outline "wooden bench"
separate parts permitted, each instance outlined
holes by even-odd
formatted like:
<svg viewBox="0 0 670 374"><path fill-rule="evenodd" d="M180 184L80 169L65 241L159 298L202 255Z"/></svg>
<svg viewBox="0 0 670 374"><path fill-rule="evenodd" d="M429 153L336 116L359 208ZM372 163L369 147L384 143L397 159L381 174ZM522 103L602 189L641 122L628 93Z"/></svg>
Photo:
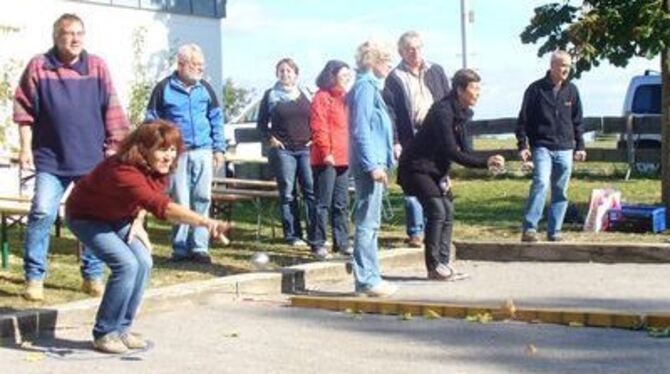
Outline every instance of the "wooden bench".
<svg viewBox="0 0 670 374"><path fill-rule="evenodd" d="M8 228L16 222L10 222L12 216L24 216L28 214L30 210L30 199L25 197L10 197L2 196L0 199L0 217L1 221L0 234L0 241L2 248L2 270L8 270L9 248Z"/></svg>
<svg viewBox="0 0 670 374"><path fill-rule="evenodd" d="M222 213L226 215L229 222L232 222L233 207L235 203L242 201L251 201L254 207L256 216L256 240L260 241L263 219L266 215L264 213L269 212L270 224L272 231L272 237L275 238L274 212L271 211L276 207L276 203L279 197L276 182L272 181L231 178L215 178L213 182L212 195L212 214L217 215ZM269 207L265 207L267 202L269 202Z"/></svg>
<svg viewBox="0 0 670 374"><path fill-rule="evenodd" d="M32 202L32 198L27 196L0 196L0 213L1 225L0 229L1 233L0 242L2 246L2 268L6 270L8 267L9 245L8 230L11 226L21 223L21 219L29 214ZM62 218L64 215L64 205L62 202L55 223L56 234L57 238L61 236Z"/></svg>

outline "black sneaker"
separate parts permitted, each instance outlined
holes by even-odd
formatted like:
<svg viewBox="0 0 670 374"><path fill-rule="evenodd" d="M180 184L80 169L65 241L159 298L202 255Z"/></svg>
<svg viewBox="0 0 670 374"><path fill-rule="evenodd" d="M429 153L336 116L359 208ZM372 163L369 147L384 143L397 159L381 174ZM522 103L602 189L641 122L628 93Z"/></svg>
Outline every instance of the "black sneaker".
<svg viewBox="0 0 670 374"><path fill-rule="evenodd" d="M547 239L548 241L553 242L563 242L564 240L560 233L557 233L552 236L548 236Z"/></svg>
<svg viewBox="0 0 670 374"><path fill-rule="evenodd" d="M208 253L204 252L193 252L190 257L191 261L195 262L196 263L207 264L211 264L212 262L210 257Z"/></svg>
<svg viewBox="0 0 670 374"><path fill-rule="evenodd" d="M346 256L352 256L354 251L353 247L350 246L342 249L334 249L334 252L340 253L341 255Z"/></svg>
<svg viewBox="0 0 670 374"><path fill-rule="evenodd" d="M190 256L179 255L175 255L173 254L170 259L170 261L175 263L186 262L191 260Z"/></svg>

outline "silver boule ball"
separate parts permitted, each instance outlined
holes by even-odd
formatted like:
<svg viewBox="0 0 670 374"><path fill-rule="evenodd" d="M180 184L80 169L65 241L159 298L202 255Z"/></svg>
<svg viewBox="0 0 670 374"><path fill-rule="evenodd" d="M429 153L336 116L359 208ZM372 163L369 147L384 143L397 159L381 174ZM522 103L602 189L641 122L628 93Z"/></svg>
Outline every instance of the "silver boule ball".
<svg viewBox="0 0 670 374"><path fill-rule="evenodd" d="M268 264L270 260L270 259L269 255L265 252L256 252L251 258L251 262L256 268L260 269L265 268Z"/></svg>

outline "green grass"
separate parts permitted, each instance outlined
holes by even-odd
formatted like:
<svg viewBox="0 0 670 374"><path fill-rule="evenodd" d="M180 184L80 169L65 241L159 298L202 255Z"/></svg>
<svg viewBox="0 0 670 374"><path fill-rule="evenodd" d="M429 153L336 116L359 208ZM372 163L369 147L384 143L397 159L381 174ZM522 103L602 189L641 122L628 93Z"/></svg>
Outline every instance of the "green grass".
<svg viewBox="0 0 670 374"><path fill-rule="evenodd" d="M269 218L277 215L275 207L265 212L261 242L255 242L255 217L253 205L247 203L236 205L233 217L235 225L232 245L225 247L214 243L210 252L214 263L210 265L183 263L176 264L169 262L171 250L169 242L170 228L167 224L152 220L148 227L154 246L154 268L150 287L158 287L233 274L254 271L248 259L258 250L270 253L273 268L312 261L308 249L297 249L284 245L281 239L281 229L276 217L274 223L277 238L271 238ZM518 163L510 162L506 176L491 177L482 172L458 168L454 170L455 217L454 240L467 240L518 241L522 212L531 178L518 174ZM44 306L85 298L79 289L81 281L76 253L76 242L68 231L64 229L62 238L52 238L49 262L49 275L46 282L46 300L42 303L29 303L20 296L23 287L22 248L23 229L15 227L9 231L11 244L10 270L0 272L0 312ZM660 180L636 178L624 182L625 165L589 163L576 166L569 193L571 201L575 202L581 213L585 215L591 190L595 188L611 187L622 191L624 199L631 203L660 203ZM380 240L384 248L402 246L405 235L403 202L400 187L391 185L390 195L393 217L384 220ZM580 225L566 224L564 234L568 240L598 242L663 242L667 235L614 233L591 234L581 232Z"/></svg>

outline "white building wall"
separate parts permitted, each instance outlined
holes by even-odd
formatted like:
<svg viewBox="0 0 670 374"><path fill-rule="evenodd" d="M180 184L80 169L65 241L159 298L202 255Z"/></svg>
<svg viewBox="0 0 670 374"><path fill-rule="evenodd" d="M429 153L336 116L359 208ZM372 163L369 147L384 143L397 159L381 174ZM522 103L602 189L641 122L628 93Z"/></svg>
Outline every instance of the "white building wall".
<svg viewBox="0 0 670 374"><path fill-rule="evenodd" d="M149 65L152 78L158 80L170 72L174 67L167 66L170 52L175 50L182 43L196 43L202 47L207 61L207 77L220 97L222 85L222 23L220 19L173 14L145 10L102 5L65 0L0 0L0 25L8 26L19 31L0 34L0 67L4 65L11 59L22 62L21 70L29 59L36 54L46 52L52 45L52 24L62 13L75 13L83 19L86 29L85 43L87 51L103 57L107 62L120 97L126 108L128 103L131 83L133 82L133 58L132 39L134 31L141 27L146 27L146 48L143 61ZM8 109L4 108L4 114L0 108L0 122Z"/></svg>

